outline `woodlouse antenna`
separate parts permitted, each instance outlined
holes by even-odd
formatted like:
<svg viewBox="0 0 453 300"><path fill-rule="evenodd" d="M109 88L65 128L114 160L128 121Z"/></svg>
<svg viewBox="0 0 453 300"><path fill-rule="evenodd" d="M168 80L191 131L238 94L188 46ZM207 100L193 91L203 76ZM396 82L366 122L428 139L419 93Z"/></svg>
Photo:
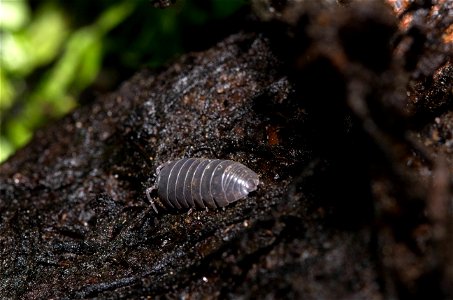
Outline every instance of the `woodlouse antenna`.
<svg viewBox="0 0 453 300"><path fill-rule="evenodd" d="M146 189L146 194L149 201L153 208L157 215L157 212L158 214L157 207L155 205L155 203L151 196L151 192L155 189L157 189L153 186Z"/></svg>

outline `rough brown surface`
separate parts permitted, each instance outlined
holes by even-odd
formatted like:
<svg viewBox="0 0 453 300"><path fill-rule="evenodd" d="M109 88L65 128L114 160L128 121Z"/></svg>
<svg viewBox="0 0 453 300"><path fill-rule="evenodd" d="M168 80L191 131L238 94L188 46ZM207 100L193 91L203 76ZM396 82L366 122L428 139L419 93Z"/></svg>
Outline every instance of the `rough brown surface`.
<svg viewBox="0 0 453 300"><path fill-rule="evenodd" d="M40 299L59 298L152 298L359 299L453 297L452 206L453 137L452 86L453 70L448 34L451 30L449 1L432 1L402 9L375 1L344 1L345 5L327 1L254 1L254 10L260 18L249 30L235 34L205 52L186 55L161 72L141 71L119 89L38 132L32 142L0 167L1 192L0 209L0 295L4 298ZM144 189L153 183L153 172L160 163L187 156L232 159L243 163L260 174L262 183L257 192L223 210L167 211L156 215L145 200Z"/></svg>

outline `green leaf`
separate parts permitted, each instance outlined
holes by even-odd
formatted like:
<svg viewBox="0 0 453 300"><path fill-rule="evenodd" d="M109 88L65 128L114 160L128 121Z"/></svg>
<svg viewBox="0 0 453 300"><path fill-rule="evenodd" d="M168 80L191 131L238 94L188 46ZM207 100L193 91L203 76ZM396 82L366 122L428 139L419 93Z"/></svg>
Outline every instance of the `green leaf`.
<svg viewBox="0 0 453 300"><path fill-rule="evenodd" d="M30 16L29 9L26 2L19 0L13 1L0 1L0 29L11 30L17 30L24 26L28 21Z"/></svg>

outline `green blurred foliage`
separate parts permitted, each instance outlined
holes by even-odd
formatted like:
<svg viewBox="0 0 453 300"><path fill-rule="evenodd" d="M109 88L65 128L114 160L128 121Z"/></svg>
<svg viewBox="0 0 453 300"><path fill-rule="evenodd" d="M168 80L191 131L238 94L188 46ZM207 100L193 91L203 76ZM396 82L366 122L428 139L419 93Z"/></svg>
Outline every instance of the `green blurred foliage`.
<svg viewBox="0 0 453 300"><path fill-rule="evenodd" d="M211 28L209 24L220 24L247 4L246 0L177 0L175 5L166 9L157 9L147 0L99 0L95 1L79 0L64 1L48 0L0 0L0 163L29 141L35 130L50 120L63 116L80 104L92 100L95 94L112 90L120 81L124 80L142 66L158 67L184 52L201 48L208 45L210 40L205 28ZM215 25L212 30L226 30ZM217 32L210 32L214 37Z"/></svg>

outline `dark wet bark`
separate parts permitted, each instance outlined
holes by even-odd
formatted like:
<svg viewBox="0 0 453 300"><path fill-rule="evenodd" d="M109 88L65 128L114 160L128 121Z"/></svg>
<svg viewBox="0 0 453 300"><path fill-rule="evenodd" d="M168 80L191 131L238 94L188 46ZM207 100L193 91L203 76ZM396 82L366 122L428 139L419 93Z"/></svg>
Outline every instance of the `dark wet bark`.
<svg viewBox="0 0 453 300"><path fill-rule="evenodd" d="M160 72L141 71L109 96L103 97L38 132L30 144L1 166L0 235L0 294L4 298L42 299L55 298L123 298L154 297L213 298L376 299L392 297L453 297L452 214L453 131L451 46L447 40L452 31L448 0L399 11L376 1L344 1L345 7L327 1L254 1L254 9L261 20L203 52L187 55ZM262 183L257 192L223 210L163 211L156 215L145 200L144 190L153 183L155 168L166 161L187 156L232 159L243 163L260 174ZM404 17L413 17L408 27L402 27Z"/></svg>

